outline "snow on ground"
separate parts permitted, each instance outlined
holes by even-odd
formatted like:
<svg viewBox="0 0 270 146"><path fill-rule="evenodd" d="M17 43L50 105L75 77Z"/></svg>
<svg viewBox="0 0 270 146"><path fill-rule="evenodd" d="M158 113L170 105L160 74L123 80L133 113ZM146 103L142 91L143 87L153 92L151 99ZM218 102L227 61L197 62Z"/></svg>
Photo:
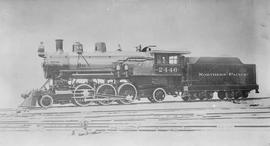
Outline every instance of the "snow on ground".
<svg viewBox="0 0 270 146"><path fill-rule="evenodd" d="M56 107L45 109L35 109L19 111L15 109L0 109L0 128L5 129L4 125L11 126L25 126L24 122L29 125L32 121L32 125L27 129L30 131L10 131L0 130L0 146L65 146L101 146L105 145L114 146L166 146L177 146L181 145L194 146L202 145L207 146L270 146L270 98L256 100L246 100L234 102L223 101L201 102L174 102L153 104L145 103L141 104L125 105L96 106L82 107ZM96 121L92 124L108 125L112 127L117 125L116 120L130 119L129 115L134 115L130 117L134 119L147 118L143 121L123 121L123 123L136 124L140 126L150 126L154 124L163 125L181 126L175 131L105 131L98 132L88 129L89 134L83 134L83 129L81 135L71 129L51 131L45 130L45 126L52 124L58 124L59 120L67 124L73 123L77 124L81 120L88 120L90 125L95 120L106 120L100 122ZM188 127L189 125L193 126L200 125L211 125L218 126L213 128L197 127ZM241 126L250 125L263 127L235 127L235 125Z"/></svg>
<svg viewBox="0 0 270 146"><path fill-rule="evenodd" d="M72 136L71 134L63 133L38 132L26 133L0 133L0 145L3 146L181 146L197 146L201 145L206 146L270 146L270 136L269 131L197 131L195 132L118 132L97 134L93 135L79 136Z"/></svg>

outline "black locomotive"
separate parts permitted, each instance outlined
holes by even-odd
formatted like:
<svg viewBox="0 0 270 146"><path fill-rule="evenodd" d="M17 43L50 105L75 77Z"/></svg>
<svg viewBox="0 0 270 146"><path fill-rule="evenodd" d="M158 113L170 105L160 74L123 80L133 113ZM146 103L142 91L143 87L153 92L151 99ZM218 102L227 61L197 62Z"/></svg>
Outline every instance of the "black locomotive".
<svg viewBox="0 0 270 146"><path fill-rule="evenodd" d="M258 94L258 86L256 82L256 69L254 64L243 64L238 58L232 57L185 57L191 52L185 51L169 51L155 50L153 46L138 47L136 52L125 52L120 49L113 52L106 52L106 43L102 42L96 43L94 52L90 53L84 52L82 43L76 42L72 47L73 54L64 53L63 48L63 40L56 40L56 53L46 53L42 43L38 51L40 57L44 58L43 67L44 73L47 80L45 84L38 90L31 92L32 100L32 104L38 103L42 107L47 107L53 104L58 104L73 103L79 106L86 106L93 104L107 105L112 103L129 104L134 100L147 97L152 102L161 102L165 99L166 95L181 96L184 101L198 100L208 100L212 98L215 91L220 99L230 99L247 98L250 91L255 89Z"/></svg>

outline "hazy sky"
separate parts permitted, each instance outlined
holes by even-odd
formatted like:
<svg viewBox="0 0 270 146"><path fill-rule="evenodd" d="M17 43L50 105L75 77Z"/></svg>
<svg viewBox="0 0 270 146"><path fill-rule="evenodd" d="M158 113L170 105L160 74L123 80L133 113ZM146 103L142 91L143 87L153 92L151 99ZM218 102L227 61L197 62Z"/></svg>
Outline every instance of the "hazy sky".
<svg viewBox="0 0 270 146"><path fill-rule="evenodd" d="M107 50L115 50L120 43L122 48L130 51L135 50L135 46L139 44L154 44L165 50L187 50L192 51L192 56L237 56L245 63L253 63L257 64L258 75L258 82L262 92L259 96L270 96L270 67L268 59L270 57L269 44L270 7L267 0L202 0L151 0L147 1L141 0L107 0L103 1L71 0L22 0L20 1L0 0L0 63L1 67L0 74L0 86L1 98L0 106L15 106L21 101L20 94L26 90L40 87L44 81L41 65L42 59L37 56L37 48L40 41L44 41L47 51L55 52L55 39L59 38L64 39L64 50L70 52L72 43L79 40L84 46L84 50L93 50L95 41L105 41L107 44Z"/></svg>

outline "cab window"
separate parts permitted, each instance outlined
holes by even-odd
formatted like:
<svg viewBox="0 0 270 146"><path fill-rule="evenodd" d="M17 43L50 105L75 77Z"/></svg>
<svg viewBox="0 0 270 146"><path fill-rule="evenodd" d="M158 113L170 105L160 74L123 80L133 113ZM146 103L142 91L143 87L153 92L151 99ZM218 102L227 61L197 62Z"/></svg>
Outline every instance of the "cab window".
<svg viewBox="0 0 270 146"><path fill-rule="evenodd" d="M162 64L166 64L167 62L167 61L165 56L162 56L161 59Z"/></svg>
<svg viewBox="0 0 270 146"><path fill-rule="evenodd" d="M178 58L175 54L174 56L169 56L169 64L177 64L178 62Z"/></svg>
<svg viewBox="0 0 270 146"><path fill-rule="evenodd" d="M168 57L164 55L157 55L156 58L157 56L156 62L157 60L157 64L168 64L168 58L167 60Z"/></svg>

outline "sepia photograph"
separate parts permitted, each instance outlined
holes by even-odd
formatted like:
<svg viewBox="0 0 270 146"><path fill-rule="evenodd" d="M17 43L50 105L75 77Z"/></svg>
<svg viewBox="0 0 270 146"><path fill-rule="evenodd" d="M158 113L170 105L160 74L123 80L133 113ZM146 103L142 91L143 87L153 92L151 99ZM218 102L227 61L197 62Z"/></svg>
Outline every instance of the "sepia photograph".
<svg viewBox="0 0 270 146"><path fill-rule="evenodd" d="M181 145L194 146L270 146L270 4L269 0L13 0L0 0L0 146L153 146L177 146Z"/></svg>

